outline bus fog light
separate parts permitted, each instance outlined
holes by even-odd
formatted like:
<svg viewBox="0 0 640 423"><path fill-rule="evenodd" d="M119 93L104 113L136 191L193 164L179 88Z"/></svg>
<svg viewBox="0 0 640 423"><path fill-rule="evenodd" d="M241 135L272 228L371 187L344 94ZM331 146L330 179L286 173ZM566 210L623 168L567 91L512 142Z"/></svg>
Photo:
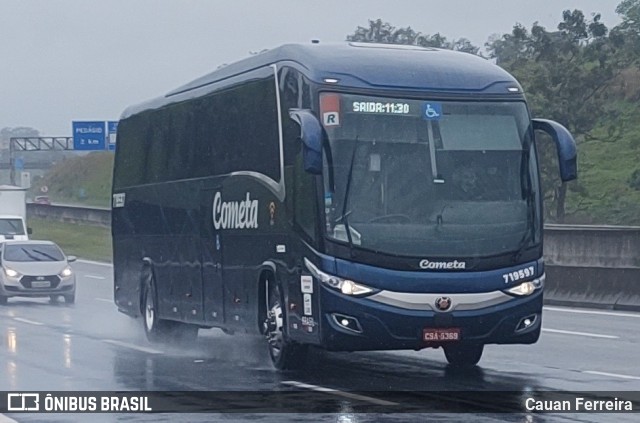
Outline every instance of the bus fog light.
<svg viewBox="0 0 640 423"><path fill-rule="evenodd" d="M358 333L362 333L362 329L360 325L358 320L354 317L333 313L331 316L334 322L338 324L342 328L354 332Z"/></svg>
<svg viewBox="0 0 640 423"><path fill-rule="evenodd" d="M533 326L537 321L538 316L537 314L533 314L526 317L522 318L516 327L516 332L519 332L529 328Z"/></svg>

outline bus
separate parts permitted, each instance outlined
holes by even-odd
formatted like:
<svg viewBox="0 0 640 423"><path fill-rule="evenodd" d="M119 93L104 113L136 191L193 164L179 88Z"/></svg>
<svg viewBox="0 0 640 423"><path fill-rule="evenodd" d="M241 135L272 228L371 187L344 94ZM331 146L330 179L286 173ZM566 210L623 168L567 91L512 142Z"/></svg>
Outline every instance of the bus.
<svg viewBox="0 0 640 423"><path fill-rule="evenodd" d="M352 351L442 348L450 366L476 366L487 344L533 344L540 338L544 285L542 197L535 130L547 132L557 147L560 178L565 182L576 178L576 146L571 134L558 122L531 118L521 86L509 73L481 57L461 52L413 46L358 43L329 44L313 43L284 45L218 69L160 97L126 109L120 118L113 176L112 213L114 300L119 311L141 319L147 338L154 342L188 343L195 340L200 328L219 328L225 332L260 335L276 370L303 366L310 347L333 351Z"/></svg>

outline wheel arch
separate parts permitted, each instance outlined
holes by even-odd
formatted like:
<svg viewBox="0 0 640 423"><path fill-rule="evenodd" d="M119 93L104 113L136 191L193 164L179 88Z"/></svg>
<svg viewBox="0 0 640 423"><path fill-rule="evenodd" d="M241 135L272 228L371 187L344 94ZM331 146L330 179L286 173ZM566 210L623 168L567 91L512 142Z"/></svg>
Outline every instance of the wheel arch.
<svg viewBox="0 0 640 423"><path fill-rule="evenodd" d="M277 267L275 263L269 260L262 263L259 271L257 291L258 291L257 303L258 307L257 314L257 321L258 329L262 334L264 320L267 314L267 285L269 281L275 282L277 273Z"/></svg>
<svg viewBox="0 0 640 423"><path fill-rule="evenodd" d="M140 315L144 317L144 303L145 299L144 296L146 284L151 284L154 279L154 268L153 261L150 257L146 256L142 258L142 264L139 277L138 298L138 302ZM157 308L157 291L154 289L152 292L156 295L155 302Z"/></svg>

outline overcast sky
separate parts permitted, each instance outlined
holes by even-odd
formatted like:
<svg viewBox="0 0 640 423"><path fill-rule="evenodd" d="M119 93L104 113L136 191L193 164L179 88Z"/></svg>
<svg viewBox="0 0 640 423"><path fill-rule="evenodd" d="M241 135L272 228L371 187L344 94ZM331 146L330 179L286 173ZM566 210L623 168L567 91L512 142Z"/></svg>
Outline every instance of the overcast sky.
<svg viewBox="0 0 640 423"><path fill-rule="evenodd" d="M72 120L117 120L126 106L158 96L214 69L220 65L246 57L249 53L291 42L305 43L317 38L324 42L340 42L358 26L366 26L369 19L381 18L397 27L410 26L417 31L430 34L438 32L450 39L465 37L481 47L491 34L509 32L517 21L528 27L536 21L549 29L555 29L565 9L581 9L587 16L599 11L610 28L620 21L614 10L619 0L277 0L0 0L0 128L26 126L35 128L44 136L70 136Z"/></svg>

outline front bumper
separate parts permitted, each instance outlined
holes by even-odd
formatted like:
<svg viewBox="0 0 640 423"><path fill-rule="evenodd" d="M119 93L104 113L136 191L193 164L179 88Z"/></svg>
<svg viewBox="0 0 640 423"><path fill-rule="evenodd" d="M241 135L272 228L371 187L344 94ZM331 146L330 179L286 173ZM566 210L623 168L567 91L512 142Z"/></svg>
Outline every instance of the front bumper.
<svg viewBox="0 0 640 423"><path fill-rule="evenodd" d="M70 283L60 283L56 288L26 288L20 284L16 285L6 285L0 282L0 295L8 297L47 297L53 295L63 295L74 294L76 289L75 282Z"/></svg>
<svg viewBox="0 0 640 423"><path fill-rule="evenodd" d="M460 342L484 344L531 344L536 342L540 336L543 300L543 292L540 290L527 297L514 297L497 304L490 304L483 308L456 310L444 312L414 308L410 309L383 303L369 299L350 297L325 287L321 287L322 321L322 344L326 349L337 351L389 350L396 349L419 349L444 345L446 343L428 342L423 341L423 329L428 328L460 328ZM350 326L356 330L346 328L339 323L344 317L356 319L357 323ZM523 328L523 322L528 319L531 323Z"/></svg>

